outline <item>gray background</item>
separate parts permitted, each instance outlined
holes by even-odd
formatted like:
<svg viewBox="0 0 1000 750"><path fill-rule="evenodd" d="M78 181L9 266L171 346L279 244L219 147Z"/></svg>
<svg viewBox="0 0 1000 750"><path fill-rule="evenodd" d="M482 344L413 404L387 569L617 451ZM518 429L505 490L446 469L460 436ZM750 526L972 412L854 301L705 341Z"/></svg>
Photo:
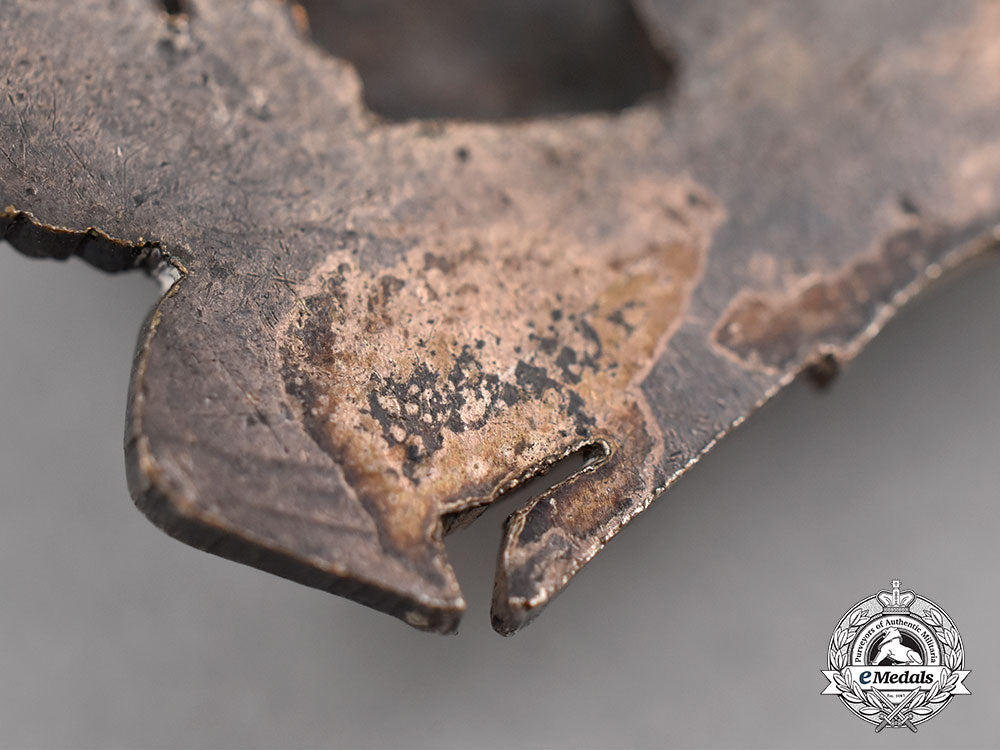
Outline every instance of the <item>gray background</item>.
<svg viewBox="0 0 1000 750"><path fill-rule="evenodd" d="M158 294L152 282L137 274L107 277L81 264L29 261L2 245L0 257L0 741L2 747L886 747L997 746L1000 668L996 574L1000 573L1000 395L1000 260L996 256L939 285L903 312L827 393L796 383L728 438L603 552L534 625L512 639L499 638L488 626L488 599L503 507L447 541L470 607L458 637L430 636L355 604L195 551L161 534L131 506L125 485L121 441L130 360L139 323ZM972 696L956 700L916 735L897 730L877 736L831 697L820 697L827 642L838 619L855 601L887 585L892 576L936 600L955 617L966 642Z"/></svg>

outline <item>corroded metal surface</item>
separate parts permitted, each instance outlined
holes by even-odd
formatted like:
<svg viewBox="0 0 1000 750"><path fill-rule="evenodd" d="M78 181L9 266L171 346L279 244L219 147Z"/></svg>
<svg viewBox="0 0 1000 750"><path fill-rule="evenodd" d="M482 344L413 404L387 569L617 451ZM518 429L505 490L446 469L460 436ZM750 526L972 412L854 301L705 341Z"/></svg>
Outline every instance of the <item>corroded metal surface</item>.
<svg viewBox="0 0 1000 750"><path fill-rule="evenodd" d="M586 470L517 510L508 522L494 596L494 625L508 633L534 616L602 546L734 425L804 368L850 358L904 300L940 272L997 242L1000 213L1000 5L989 2L768 2L735 9L725 2L645 1L636 5L653 38L677 53L682 66L673 97L610 114L507 124L381 123L365 111L355 72L309 45L288 6L269 0L193 2L189 17L166 17L151 0L0 0L0 207L0 230L20 251L39 256L79 255L110 271L140 265L180 277L147 321L136 356L125 446L131 487L138 506L165 530L193 545L377 607L424 629L453 630L465 605L441 543L444 530L468 521L503 492L576 449L597 455Z"/></svg>

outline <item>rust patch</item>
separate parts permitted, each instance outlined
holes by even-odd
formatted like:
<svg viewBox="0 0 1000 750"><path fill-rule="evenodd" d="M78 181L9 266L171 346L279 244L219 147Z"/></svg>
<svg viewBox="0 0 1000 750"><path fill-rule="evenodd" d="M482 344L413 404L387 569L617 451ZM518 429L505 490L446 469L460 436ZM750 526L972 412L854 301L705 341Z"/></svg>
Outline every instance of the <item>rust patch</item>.
<svg viewBox="0 0 1000 750"><path fill-rule="evenodd" d="M440 537L441 517L484 506L509 487L582 444L606 442L614 454L636 430L658 432L645 418L637 381L684 315L720 212L711 198L692 207L687 195L700 188L684 183L645 184L641 193L623 192L620 209L627 218L594 243L594 227L526 232L522 226L503 224L440 235L418 228L422 237L394 267L370 273L359 269L347 254L336 253L312 274L302 304L287 317L279 342L286 386L310 435L342 466L348 480L377 523L385 550L420 560ZM647 440L635 450L651 468L658 457ZM634 475L650 483L651 471Z"/></svg>

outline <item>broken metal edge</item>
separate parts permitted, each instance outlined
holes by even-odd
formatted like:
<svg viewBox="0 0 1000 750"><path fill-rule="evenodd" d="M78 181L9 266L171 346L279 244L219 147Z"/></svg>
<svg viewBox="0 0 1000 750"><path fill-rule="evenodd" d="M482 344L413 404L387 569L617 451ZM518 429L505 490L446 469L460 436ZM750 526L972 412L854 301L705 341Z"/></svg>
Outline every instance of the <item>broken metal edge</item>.
<svg viewBox="0 0 1000 750"><path fill-rule="evenodd" d="M175 283L156 305L144 323L132 369L126 420L125 449L127 479L130 493L137 507L153 523L170 536L203 551L274 574L310 587L341 596L396 617L418 629L445 634L455 633L465 608L464 600L449 602L433 602L407 598L321 560L303 556L257 537L246 529L233 529L222 519L201 509L167 481L149 447L148 437L143 433L144 382L148 355L159 325L161 306L179 290L183 278Z"/></svg>
<svg viewBox="0 0 1000 750"><path fill-rule="evenodd" d="M94 227L78 230L46 224L29 213L10 207L0 212L0 237L26 256L64 259L74 254L103 271L141 269L155 275L168 265L177 278L155 306L143 325L133 365L126 420L125 452L128 487L137 507L167 534L199 549L349 599L398 618L418 629L441 633L455 633L466 606L463 599L450 603L421 601L384 588L355 574L249 536L246 529L232 530L220 519L197 509L178 487L170 487L151 452L142 424L147 355L157 332L161 306L178 291L188 272L179 259L170 255L159 241L117 239ZM864 331L843 348L822 347L798 367L785 373L748 411L718 433L702 449L652 493L648 503L635 506L586 558L582 559L553 586L547 587L529 600L509 595L505 554L524 519L525 507L514 511L505 522L504 541L499 550L491 619L495 631L509 636L533 620L562 590L566 582L588 563L620 529L650 505L724 437L795 378L810 371L821 360L833 359L838 365L848 362L877 334L901 307L934 281L976 257L1000 248L1000 224L993 219L964 228L954 246L884 304ZM596 467L594 463L543 493L542 499L559 487L578 481Z"/></svg>
<svg viewBox="0 0 1000 750"><path fill-rule="evenodd" d="M418 629L443 634L455 634L465 609L464 600L451 607L425 603L410 599L402 600L397 593L388 591L377 585L326 567L319 561L298 556L292 552L250 537L246 531L235 533L217 519L200 512L176 490L165 485L155 460L150 453L146 436L132 434L137 422L130 418L125 447L127 477L130 492L137 507L154 524L170 536L202 551L273 574L309 587L340 596L393 616Z"/></svg>
<svg viewBox="0 0 1000 750"><path fill-rule="evenodd" d="M79 230L46 223L28 212L8 206L0 212L0 238L27 257L65 260L74 255L106 273L140 269L161 280L161 285L170 286L150 311L141 327L131 375L127 404L124 449L128 488L136 507L156 526L172 537L196 548L359 603L398 618L417 629L454 635L466 607L463 599L451 603L418 601L393 592L315 559L304 557L259 539L249 538L247 529L231 530L222 520L199 510L177 487L169 486L151 450L142 426L144 398L143 389L148 354L159 325L162 305L178 292L188 272L181 260L169 254L160 241L132 241L111 236L94 226Z"/></svg>
<svg viewBox="0 0 1000 750"><path fill-rule="evenodd" d="M74 256L103 271L110 273L140 269L157 278L163 275L174 277L186 275L187 271L182 262L167 252L162 242L140 238L136 242L112 237L99 228L91 227L79 230L47 223L39 220L30 212L8 206L0 211L0 240L8 241L14 248L28 257L64 260Z"/></svg>
<svg viewBox="0 0 1000 750"><path fill-rule="evenodd" d="M27 256L65 259L74 254L103 271L140 268L154 275L167 264L177 278L152 310L143 325L133 365L126 420L125 454L128 485L135 504L151 521L169 535L201 550L349 599L394 616L419 629L446 634L456 632L466 605L462 599L447 604L406 597L319 560L305 557L258 538L248 538L247 529L233 530L212 514L200 511L179 488L168 485L143 433L142 421L147 357L159 324L161 306L178 291L188 273L179 259L168 254L160 242L141 240L134 242L113 237L94 227L78 230L46 224L29 213L9 207L0 213L0 237ZM843 348L821 347L798 367L785 373L750 409L713 437L699 452L655 489L648 502L638 505L557 583L528 600L509 595L504 558L524 516L524 507L513 512L507 520L498 559L491 619L495 631L508 636L533 620L563 589L566 582L577 574L619 530L656 500L724 437L792 381L831 356L838 365L848 362L877 334L901 307L934 281L976 257L1000 249L1000 223L989 221L968 227L954 247L884 304L864 331ZM541 497L585 477L597 464L591 465L546 491Z"/></svg>
<svg viewBox="0 0 1000 750"><path fill-rule="evenodd" d="M990 219L974 223L959 234L958 241L939 261L924 268L912 282L897 290L892 299L881 306L866 328L845 346L820 346L796 368L786 371L747 411L721 430L680 468L666 479L664 484L655 488L648 502L633 507L630 513L593 548L585 558L581 558L553 585L546 586L529 598L511 595L509 588L507 555L524 524L530 504L516 510L505 520L503 538L499 552L491 608L491 625L499 635L510 636L529 624L565 589L567 584L629 523L657 500L725 437L751 417L778 393L800 377L809 378L817 388L824 388L878 335L900 310L931 285L948 275L967 270L974 260L984 258L987 254L1000 252L1000 220ZM574 482L585 472L581 471L537 497L540 503L558 487Z"/></svg>

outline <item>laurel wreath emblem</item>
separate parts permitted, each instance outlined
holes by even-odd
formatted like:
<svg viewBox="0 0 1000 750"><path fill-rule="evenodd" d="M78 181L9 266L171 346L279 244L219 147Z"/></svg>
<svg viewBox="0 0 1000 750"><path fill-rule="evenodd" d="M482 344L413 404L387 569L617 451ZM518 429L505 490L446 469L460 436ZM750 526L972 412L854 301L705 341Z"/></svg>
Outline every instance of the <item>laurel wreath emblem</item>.
<svg viewBox="0 0 1000 750"><path fill-rule="evenodd" d="M831 669L836 671L833 678L843 700L853 705L855 710L862 715L877 720L887 717L893 709L881 696L878 690L865 691L854 681L849 669L850 647L858 631L868 620L869 610L859 605L834 632L831 642L829 657ZM926 624L930 624L943 649L943 668L939 679L926 692L921 692L905 710L906 718L916 717L926 717L937 712L952 697L952 693L960 678L958 671L964 663L964 647L957 629L936 609L932 607L923 610L922 615Z"/></svg>

